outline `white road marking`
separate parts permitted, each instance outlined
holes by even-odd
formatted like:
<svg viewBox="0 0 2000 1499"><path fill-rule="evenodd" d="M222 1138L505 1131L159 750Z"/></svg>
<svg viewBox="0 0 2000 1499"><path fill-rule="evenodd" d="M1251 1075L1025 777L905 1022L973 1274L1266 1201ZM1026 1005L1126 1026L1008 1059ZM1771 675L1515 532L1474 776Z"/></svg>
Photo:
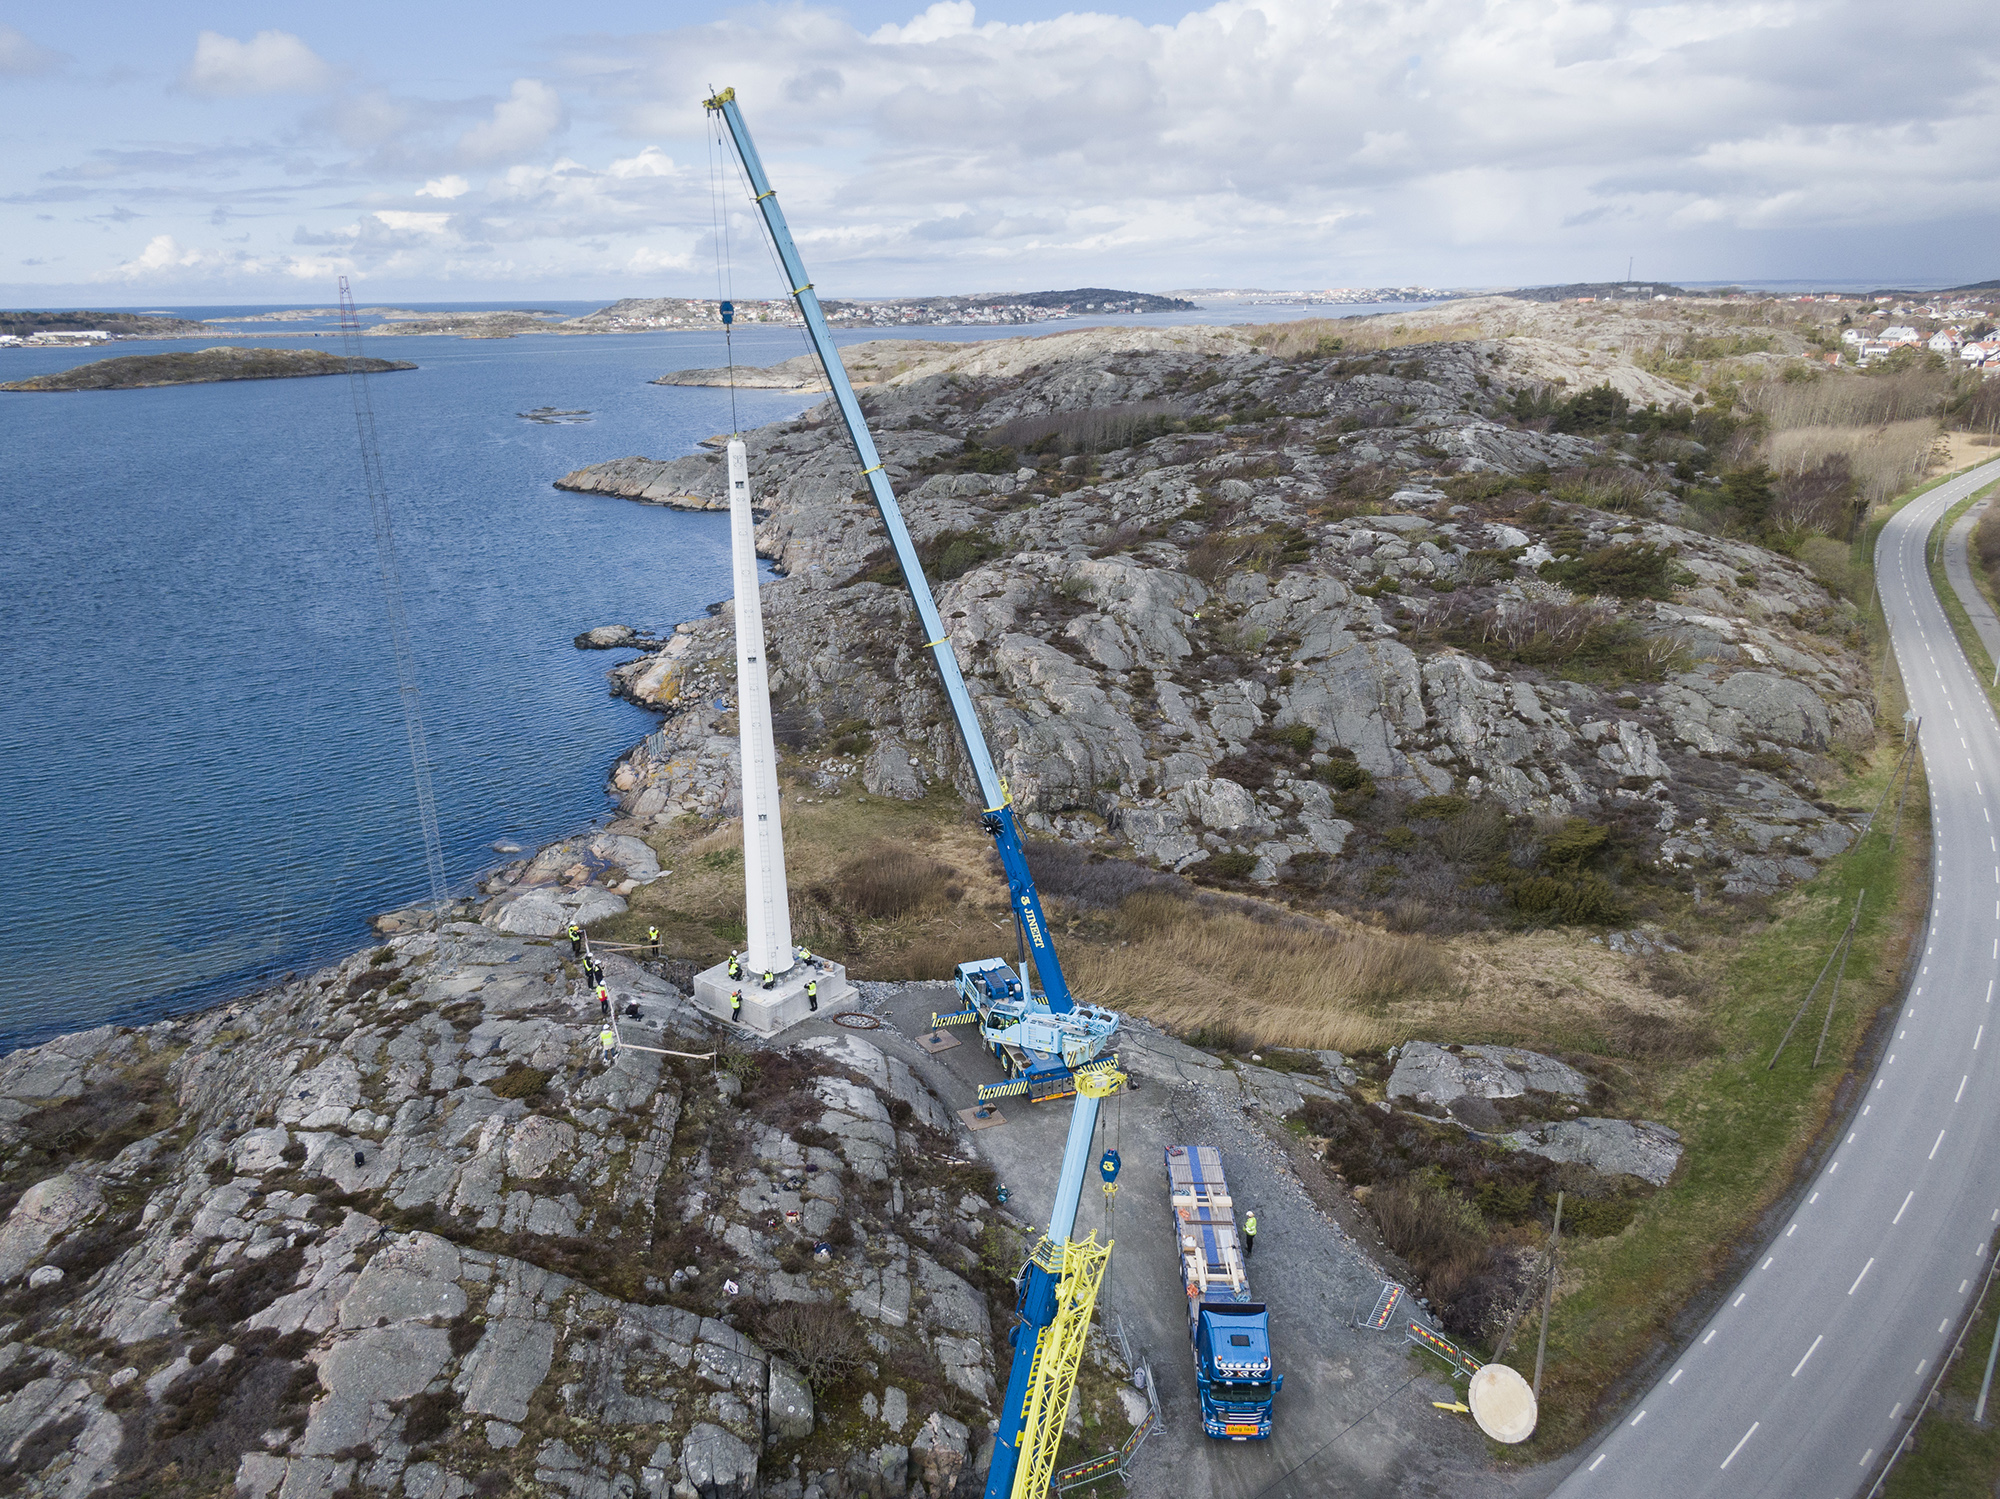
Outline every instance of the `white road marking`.
<svg viewBox="0 0 2000 1499"><path fill-rule="evenodd" d="M1588 1471L1594 1472L1600 1464L1604 1462L1606 1458L1606 1454L1600 1453L1589 1466ZM1869 1453L1872 1455L1872 1448ZM1864 1457L1864 1465L1866 1460Z"/></svg>
<svg viewBox="0 0 2000 1499"><path fill-rule="evenodd" d="M1669 1386L1675 1385L1685 1369L1676 1369L1667 1382Z"/></svg>
<svg viewBox="0 0 2000 1499"><path fill-rule="evenodd" d="M1962 1098L1963 1093L1969 1081L1969 1075L1962 1077L1961 1083L1954 1099L1954 1104L1958 1103Z"/></svg>
<svg viewBox="0 0 2000 1499"><path fill-rule="evenodd" d="M1760 1422L1754 1422L1723 1461L1720 1467L1726 1469L1761 1424Z"/></svg>
<svg viewBox="0 0 2000 1499"><path fill-rule="evenodd" d="M1876 1450L1871 1447L1865 1451L1858 1463L1859 1466L1865 1469L1869 1464ZM1600 1457L1599 1462L1603 1459Z"/></svg>
<svg viewBox="0 0 2000 1499"><path fill-rule="evenodd" d="M1934 1159L1940 1147L1945 1136L1945 1131L1941 1130L1939 1135L1933 1146L1931 1151L1926 1159Z"/></svg>
<svg viewBox="0 0 2000 1499"><path fill-rule="evenodd" d="M1646 1410L1642 1408L1628 1425L1631 1427L1635 1427L1642 1422L1646 1414Z"/></svg>
<svg viewBox="0 0 2000 1499"><path fill-rule="evenodd" d="M1875 1262L1874 1256L1869 1258L1851 1286L1847 1294L1851 1297Z"/></svg>
<svg viewBox="0 0 2000 1499"><path fill-rule="evenodd" d="M1906 1196L1904 1202L1899 1208L1897 1213L1892 1219L1892 1225L1899 1224L1901 1218L1915 1196L1913 1188Z"/></svg>
<svg viewBox="0 0 2000 1499"><path fill-rule="evenodd" d="M1705 1346L1716 1334L1716 1329L1711 1328L1701 1341Z"/></svg>
<svg viewBox="0 0 2000 1499"><path fill-rule="evenodd" d="M1791 1377L1795 1378L1814 1352L1820 1345L1823 1340L1823 1334L1816 1337L1792 1371ZM1633 1424L1637 1424L1636 1420Z"/></svg>
<svg viewBox="0 0 2000 1499"><path fill-rule="evenodd" d="M1816 1202L1819 1194L1816 1190L1808 1199L1808 1206Z"/></svg>

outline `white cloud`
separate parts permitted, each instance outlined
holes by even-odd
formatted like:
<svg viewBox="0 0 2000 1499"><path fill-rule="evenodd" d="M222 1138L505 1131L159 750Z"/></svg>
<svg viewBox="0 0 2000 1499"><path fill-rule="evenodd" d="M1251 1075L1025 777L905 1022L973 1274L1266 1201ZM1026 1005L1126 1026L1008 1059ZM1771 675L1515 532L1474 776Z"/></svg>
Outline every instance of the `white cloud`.
<svg viewBox="0 0 2000 1499"><path fill-rule="evenodd" d="M1718 207L1708 245L1782 226L1797 234L1863 222L1887 231L1921 216L1989 219L2000 171L2000 64L1985 3L1931 0L1914 33L1888 28L1865 0L1414 0L1410 5L1332 5L1323 0L1224 0L1163 26L1093 11L1019 23L981 23L970 0L940 0L903 23L860 32L829 7L776 8L578 51L569 61L576 83L625 108L630 130L671 140L691 138L709 82L733 85L799 233L903 283L911 266L941 290L956 259L1068 266L1108 276L1255 276L1257 265L1331 281L1372 274L1481 282L1538 263L1552 280L1571 273L1566 257L1653 248L1701 201Z"/></svg>
<svg viewBox="0 0 2000 1499"><path fill-rule="evenodd" d="M0 77L27 77L44 75L58 71L70 61L66 55L41 46L14 28L0 24Z"/></svg>
<svg viewBox="0 0 2000 1499"><path fill-rule="evenodd" d="M468 162L483 163L519 157L537 150L566 123L561 98L553 87L538 79L516 79L507 98L496 105L490 118L469 130L459 140L459 153Z"/></svg>
<svg viewBox="0 0 2000 1499"><path fill-rule="evenodd" d="M416 192L416 196L427 196L443 200L455 199L464 195L470 190L470 183L463 177L453 173L428 181Z"/></svg>
<svg viewBox="0 0 2000 1499"><path fill-rule="evenodd" d="M607 169L607 174L613 178L626 179L645 177L672 177L682 175L671 158L655 146L648 145L633 157L614 160Z"/></svg>
<svg viewBox="0 0 2000 1499"><path fill-rule="evenodd" d="M206 29L199 34L194 58L182 76L182 85L191 92L212 97L222 97L321 92L334 82L333 70L296 35L272 29L260 32L245 42Z"/></svg>
<svg viewBox="0 0 2000 1499"><path fill-rule="evenodd" d="M411 233L434 236L444 234L452 216L444 213L386 210L378 210L371 216L393 231L400 233Z"/></svg>

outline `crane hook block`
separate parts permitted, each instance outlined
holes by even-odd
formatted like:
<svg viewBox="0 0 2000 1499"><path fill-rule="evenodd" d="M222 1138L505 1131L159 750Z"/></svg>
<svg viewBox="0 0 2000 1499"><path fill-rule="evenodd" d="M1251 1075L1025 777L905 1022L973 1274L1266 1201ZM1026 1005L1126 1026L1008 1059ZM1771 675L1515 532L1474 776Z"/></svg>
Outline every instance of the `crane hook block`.
<svg viewBox="0 0 2000 1499"><path fill-rule="evenodd" d="M1116 1181L1122 1164L1119 1152L1115 1149L1107 1149L1100 1160L1099 1169L1105 1183L1108 1187Z"/></svg>
<svg viewBox="0 0 2000 1499"><path fill-rule="evenodd" d="M735 312L732 300L723 300L720 304L720 314L722 323L726 326L732 325Z"/></svg>

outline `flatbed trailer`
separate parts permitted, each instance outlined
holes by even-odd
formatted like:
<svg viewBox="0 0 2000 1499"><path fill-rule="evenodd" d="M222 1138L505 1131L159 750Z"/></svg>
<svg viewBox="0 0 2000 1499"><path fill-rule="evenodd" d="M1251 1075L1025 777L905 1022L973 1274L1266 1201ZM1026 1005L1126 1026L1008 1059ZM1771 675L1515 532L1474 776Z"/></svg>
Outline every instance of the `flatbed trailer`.
<svg viewBox="0 0 2000 1499"><path fill-rule="evenodd" d="M1189 1325L1205 1434L1226 1441L1265 1439L1271 1435L1273 1402L1283 1378L1274 1372L1266 1306L1254 1298L1249 1279L1246 1253L1218 1148L1206 1145L1171 1145L1165 1155L1177 1254L1188 1304Z"/></svg>

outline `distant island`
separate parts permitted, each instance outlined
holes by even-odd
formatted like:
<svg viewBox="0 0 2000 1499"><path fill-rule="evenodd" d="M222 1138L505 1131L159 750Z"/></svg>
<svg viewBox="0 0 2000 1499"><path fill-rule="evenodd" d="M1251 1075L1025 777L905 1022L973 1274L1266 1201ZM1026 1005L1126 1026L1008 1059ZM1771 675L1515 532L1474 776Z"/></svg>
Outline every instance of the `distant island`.
<svg viewBox="0 0 2000 1499"><path fill-rule="evenodd" d="M0 390L22 392L63 392L132 389L196 383L290 378L362 372L377 373L418 368L410 362L367 358L351 359L318 351L219 346L197 351L120 357L93 361L67 370L0 385Z"/></svg>
<svg viewBox="0 0 2000 1499"><path fill-rule="evenodd" d="M885 299L826 299L820 304L829 324L837 328L1030 324L1091 314L1140 314L1198 310L1196 304L1183 298L1101 288L1081 288L1073 290ZM628 298L558 326L562 332L633 331L656 328L714 327L719 324L718 304L714 300L685 298ZM792 301L786 300L736 300L736 318L739 323L796 324L801 320Z"/></svg>
<svg viewBox="0 0 2000 1499"><path fill-rule="evenodd" d="M175 316L124 311L46 311L0 310L0 338L29 340L41 335L45 341L56 335L99 333L112 337L175 337L198 336L209 332L203 323Z"/></svg>

